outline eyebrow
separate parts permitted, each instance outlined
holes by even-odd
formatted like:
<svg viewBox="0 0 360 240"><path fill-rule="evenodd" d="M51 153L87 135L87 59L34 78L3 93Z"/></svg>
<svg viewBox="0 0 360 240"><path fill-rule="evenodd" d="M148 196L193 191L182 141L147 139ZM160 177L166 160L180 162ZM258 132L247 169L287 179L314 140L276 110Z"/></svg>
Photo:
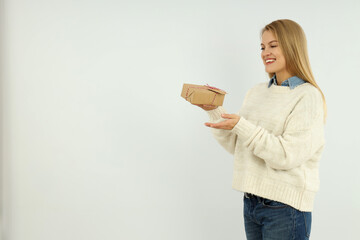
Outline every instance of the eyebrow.
<svg viewBox="0 0 360 240"><path fill-rule="evenodd" d="M273 40L268 43L269 44L273 42L277 42L277 40ZM262 42L261 45L264 45Z"/></svg>

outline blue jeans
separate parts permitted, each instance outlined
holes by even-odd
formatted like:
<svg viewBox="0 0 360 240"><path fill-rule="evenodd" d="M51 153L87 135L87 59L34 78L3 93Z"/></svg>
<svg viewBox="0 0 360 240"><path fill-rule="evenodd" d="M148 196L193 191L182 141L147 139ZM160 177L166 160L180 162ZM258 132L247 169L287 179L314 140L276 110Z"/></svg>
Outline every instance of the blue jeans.
<svg viewBox="0 0 360 240"><path fill-rule="evenodd" d="M310 236L312 216L311 217L311 212L302 212L286 204L264 198L254 195L244 195L244 219L246 236L248 240L307 240Z"/></svg>

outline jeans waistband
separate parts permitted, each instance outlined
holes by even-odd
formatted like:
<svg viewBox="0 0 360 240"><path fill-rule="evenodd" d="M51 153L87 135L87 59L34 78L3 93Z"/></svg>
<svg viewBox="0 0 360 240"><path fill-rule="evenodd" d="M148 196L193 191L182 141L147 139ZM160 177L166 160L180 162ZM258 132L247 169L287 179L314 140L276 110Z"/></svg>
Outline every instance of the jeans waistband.
<svg viewBox="0 0 360 240"><path fill-rule="evenodd" d="M263 202L261 201L264 200L264 198L256 195L254 194L249 193L245 192L244 194L245 198L251 199L255 199L259 202Z"/></svg>
<svg viewBox="0 0 360 240"><path fill-rule="evenodd" d="M258 198L259 196L249 193L245 192L244 195L246 198Z"/></svg>

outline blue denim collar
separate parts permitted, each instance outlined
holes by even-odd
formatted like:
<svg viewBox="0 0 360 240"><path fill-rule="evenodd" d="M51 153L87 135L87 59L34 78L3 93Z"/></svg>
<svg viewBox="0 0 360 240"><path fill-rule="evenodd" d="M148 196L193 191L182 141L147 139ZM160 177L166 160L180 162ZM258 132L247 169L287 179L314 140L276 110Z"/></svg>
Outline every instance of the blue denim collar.
<svg viewBox="0 0 360 240"><path fill-rule="evenodd" d="M281 86L289 86L291 90L292 89L293 89L299 85L300 85L307 82L306 81L296 76L293 76L282 82ZM270 79L268 87L271 87L272 84L277 85L276 79L276 75L274 73L274 76Z"/></svg>

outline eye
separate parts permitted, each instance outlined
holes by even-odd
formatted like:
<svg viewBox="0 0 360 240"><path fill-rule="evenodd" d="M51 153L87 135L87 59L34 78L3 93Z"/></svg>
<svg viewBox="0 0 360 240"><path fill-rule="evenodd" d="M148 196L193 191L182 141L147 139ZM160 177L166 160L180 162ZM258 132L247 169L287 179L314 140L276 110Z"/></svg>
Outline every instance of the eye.
<svg viewBox="0 0 360 240"><path fill-rule="evenodd" d="M275 45L273 46L271 46L271 48L278 47Z"/></svg>
<svg viewBox="0 0 360 240"><path fill-rule="evenodd" d="M263 46L261 49L262 50L264 50Z"/></svg>

